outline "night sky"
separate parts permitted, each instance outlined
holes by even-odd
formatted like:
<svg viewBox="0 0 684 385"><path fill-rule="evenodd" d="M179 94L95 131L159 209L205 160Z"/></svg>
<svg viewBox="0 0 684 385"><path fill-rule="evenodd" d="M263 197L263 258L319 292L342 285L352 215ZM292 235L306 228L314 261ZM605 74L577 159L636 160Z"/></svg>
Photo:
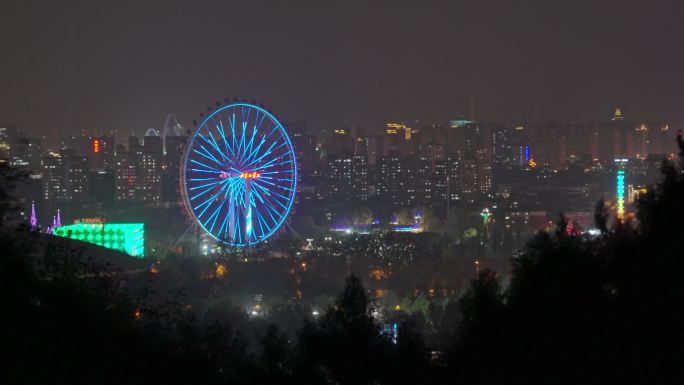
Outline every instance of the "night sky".
<svg viewBox="0 0 684 385"><path fill-rule="evenodd" d="M469 115L471 99L475 101L477 119L510 123L527 120L599 120L607 118L619 105L628 119L684 122L684 1L526 1L522 0L388 1L111 1L1 0L0 5L0 122L13 123L32 133L75 132L81 129L114 129L142 134L147 127L161 127L168 112L173 112L182 120L189 123L195 114L217 100L235 96L251 97L271 107L283 120L306 120L312 129L364 124L373 131L392 119L443 122L459 110Z"/></svg>

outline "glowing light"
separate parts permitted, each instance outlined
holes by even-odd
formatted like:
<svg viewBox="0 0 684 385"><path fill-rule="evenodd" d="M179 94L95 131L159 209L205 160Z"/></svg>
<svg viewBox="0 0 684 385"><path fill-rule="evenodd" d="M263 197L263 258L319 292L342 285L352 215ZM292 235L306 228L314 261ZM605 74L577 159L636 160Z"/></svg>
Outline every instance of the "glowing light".
<svg viewBox="0 0 684 385"><path fill-rule="evenodd" d="M240 178L247 179L255 179L260 177L260 174L257 172L252 172L250 173L242 173L240 174Z"/></svg>
<svg viewBox="0 0 684 385"><path fill-rule="evenodd" d="M75 224L55 227L52 231L53 235L66 238L78 240L123 252L135 257L144 258L144 223L121 224L85 223Z"/></svg>
<svg viewBox="0 0 684 385"><path fill-rule="evenodd" d="M226 266L220 263L217 263L215 270L215 276L219 278L223 278L225 275L227 271Z"/></svg>
<svg viewBox="0 0 684 385"><path fill-rule="evenodd" d="M619 220L624 220L624 190L625 174L624 170L618 170L617 175L617 216Z"/></svg>
<svg viewBox="0 0 684 385"><path fill-rule="evenodd" d="M99 153L100 151L100 140L98 139L94 139L92 143L93 151L95 153Z"/></svg>
<svg viewBox="0 0 684 385"><path fill-rule="evenodd" d="M218 108L203 119L192 136L184 157L181 187L183 202L188 212L206 233L218 241L234 246L245 246L264 241L275 233L283 224L290 212L295 199L297 172L295 153L290 139L281 123L269 112L253 104L237 103Z"/></svg>
<svg viewBox="0 0 684 385"><path fill-rule="evenodd" d="M536 168L537 166L537 164L535 160L534 159L530 159L528 164L529 164L530 169L531 168Z"/></svg>
<svg viewBox="0 0 684 385"><path fill-rule="evenodd" d="M489 222L491 215L491 213L489 209L488 208L484 208L480 214L483 217L484 225L487 225Z"/></svg>

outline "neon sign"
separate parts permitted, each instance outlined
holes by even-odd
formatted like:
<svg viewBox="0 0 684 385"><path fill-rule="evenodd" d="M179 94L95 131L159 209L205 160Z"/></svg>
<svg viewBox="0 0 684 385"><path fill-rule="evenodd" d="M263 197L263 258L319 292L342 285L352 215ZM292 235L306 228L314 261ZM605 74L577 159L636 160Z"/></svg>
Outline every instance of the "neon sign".
<svg viewBox="0 0 684 385"><path fill-rule="evenodd" d="M244 179L255 179L260 177L260 173L256 172L244 172L239 174L239 178ZM219 178L224 179L230 178L231 177L230 173L224 172L223 172L219 174Z"/></svg>

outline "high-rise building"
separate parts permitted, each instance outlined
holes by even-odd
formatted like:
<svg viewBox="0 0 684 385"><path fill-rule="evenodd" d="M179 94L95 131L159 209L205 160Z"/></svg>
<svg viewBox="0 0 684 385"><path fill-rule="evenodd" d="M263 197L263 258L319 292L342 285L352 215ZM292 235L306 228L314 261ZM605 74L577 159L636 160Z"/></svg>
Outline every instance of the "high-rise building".
<svg viewBox="0 0 684 385"><path fill-rule="evenodd" d="M125 202L128 201L135 201L137 198L136 188L137 184L137 165L134 156L127 151L117 151L115 171L115 197L117 201Z"/></svg>
<svg viewBox="0 0 684 385"><path fill-rule="evenodd" d="M34 137L18 137L14 143L10 144L11 147L10 152L10 164L15 167L23 168L38 172L42 169L42 152L41 139Z"/></svg>
<svg viewBox="0 0 684 385"><path fill-rule="evenodd" d="M412 152L410 147L413 130L412 128L403 123L387 123L385 132L383 148L383 155L387 156L387 155L396 153L402 155L406 155Z"/></svg>
<svg viewBox="0 0 684 385"><path fill-rule="evenodd" d="M162 181L162 200L166 202L178 202L180 198L178 193L178 189L180 177L180 170L182 165L183 155L187 146L188 136L166 136L166 151L164 164L164 168L161 179Z"/></svg>
<svg viewBox="0 0 684 385"><path fill-rule="evenodd" d="M95 171L108 169L112 169L114 166L115 138L106 136L98 136L89 138L89 144L87 153L89 160L89 164L91 171Z"/></svg>
<svg viewBox="0 0 684 385"><path fill-rule="evenodd" d="M634 138L633 140L635 153L634 156L640 159L645 159L648 157L649 153L648 145L649 141L649 130L647 124L642 124L634 129L633 134Z"/></svg>
<svg viewBox="0 0 684 385"><path fill-rule="evenodd" d="M160 148L153 144L151 147L143 146L136 147L132 151L133 158L136 163L136 192L138 200L147 203L160 203L161 197L161 155Z"/></svg>
<svg viewBox="0 0 684 385"><path fill-rule="evenodd" d="M73 150L64 150L58 154L54 153L50 153L43 158L43 198L49 202L79 202L86 198L88 191L88 160L86 156L76 155Z"/></svg>
<svg viewBox="0 0 684 385"><path fill-rule="evenodd" d="M416 203L419 205L425 205L430 203L433 201L435 192L434 189L435 182L434 171L435 170L434 163L428 156L422 156L418 155L416 161L416 170L415 174L416 182L415 188L416 192Z"/></svg>
<svg viewBox="0 0 684 385"><path fill-rule="evenodd" d="M162 139L154 136L150 136L145 138L150 146L144 145L142 147L136 137L129 137L129 144L132 145L126 152L118 152L116 157L115 182L116 197L117 201L134 201L157 204L161 202L161 197L162 187L161 183L162 167L162 156L163 148L157 139Z"/></svg>
<svg viewBox="0 0 684 385"><path fill-rule="evenodd" d="M510 167L513 162L513 148L511 144L509 127L504 126L497 126L492 129L492 162L494 166L501 167Z"/></svg>
<svg viewBox="0 0 684 385"><path fill-rule="evenodd" d="M355 147L355 143L354 139L351 134L351 130L347 127L340 127L333 130L328 136L325 143L326 154L346 154L353 153Z"/></svg>
<svg viewBox="0 0 684 385"><path fill-rule="evenodd" d="M434 200L441 202L446 202L447 196L447 183L449 182L447 178L447 160L440 160L435 162L433 174L433 192Z"/></svg>
<svg viewBox="0 0 684 385"><path fill-rule="evenodd" d="M377 194L394 205L400 207L412 207L416 205L417 201L416 190L417 180L416 176L417 172L417 160L415 156L411 156L401 157L397 155L392 155L378 158L376 166Z"/></svg>
<svg viewBox="0 0 684 385"><path fill-rule="evenodd" d="M354 198L365 202L368 198L368 160L366 155L357 153L353 155L352 162L352 189Z"/></svg>
<svg viewBox="0 0 684 385"><path fill-rule="evenodd" d="M459 184L458 188L459 198L469 203L474 203L480 191L478 175L478 161L473 158L466 158L461 160L459 166L459 176L458 178Z"/></svg>
<svg viewBox="0 0 684 385"><path fill-rule="evenodd" d="M367 158L365 154L338 154L328 156L328 170L327 174L329 187L328 194L331 199L354 199L364 201L368 199L368 169Z"/></svg>
<svg viewBox="0 0 684 385"><path fill-rule="evenodd" d="M530 137L529 130L524 126L517 126L510 131L510 137L509 135L511 150L511 166L516 167L522 167L526 166L532 157L530 142Z"/></svg>
<svg viewBox="0 0 684 385"><path fill-rule="evenodd" d="M12 125L4 124L0 124L0 160L10 161L11 149L13 144L16 140L18 134L18 130L16 126Z"/></svg>
<svg viewBox="0 0 684 385"><path fill-rule="evenodd" d="M597 127L597 152L599 161L607 163L611 162L617 157L621 157L630 158L634 157L633 135L634 125L625 121L620 109L616 109L613 117L607 122L600 123Z"/></svg>
<svg viewBox="0 0 684 385"><path fill-rule="evenodd" d="M143 139L143 144L147 149L147 153L154 154L159 157L159 160L161 160L164 152L164 145L163 138L158 135L146 135Z"/></svg>
<svg viewBox="0 0 684 385"><path fill-rule="evenodd" d="M89 172L89 194L93 201L102 207L112 207L115 202L115 173L111 170L98 170Z"/></svg>
<svg viewBox="0 0 684 385"><path fill-rule="evenodd" d="M328 155L328 166L329 196L332 199L348 199L351 195L352 181L353 159L351 155L338 154Z"/></svg>

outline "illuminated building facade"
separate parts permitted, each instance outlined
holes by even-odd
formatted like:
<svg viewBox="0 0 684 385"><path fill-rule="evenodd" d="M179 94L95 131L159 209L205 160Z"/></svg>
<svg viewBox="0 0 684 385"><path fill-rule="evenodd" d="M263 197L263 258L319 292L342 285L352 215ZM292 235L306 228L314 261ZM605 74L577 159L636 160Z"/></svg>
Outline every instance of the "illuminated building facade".
<svg viewBox="0 0 684 385"><path fill-rule="evenodd" d="M145 254L144 245L144 223L104 223L100 222L96 219L90 219L75 224L57 227L51 230L53 235L81 241L123 252L135 257L144 258Z"/></svg>
<svg viewBox="0 0 684 385"><path fill-rule="evenodd" d="M162 153L162 148L161 143L156 140L161 138L154 136L146 137L146 141L150 143L150 147L137 144L137 138L129 138L129 148L127 152L117 153L116 160L115 179L116 197L117 201L123 201L128 200L156 204L160 203L161 197ZM147 138L153 138L151 141Z"/></svg>
<svg viewBox="0 0 684 385"><path fill-rule="evenodd" d="M115 197L117 201L131 201L136 199L136 181L137 179L136 164L133 157L125 152L117 153L116 159L115 176Z"/></svg>
<svg viewBox="0 0 684 385"><path fill-rule="evenodd" d="M90 171L96 171L114 168L114 153L115 141L113 137L101 136L89 138L89 143L87 156L88 156Z"/></svg>
<svg viewBox="0 0 684 385"><path fill-rule="evenodd" d="M43 199L49 202L64 202L81 201L87 196L88 190L88 157L75 155L74 150L63 150L59 154L51 153L43 158Z"/></svg>
<svg viewBox="0 0 684 385"><path fill-rule="evenodd" d="M351 155L332 155L328 157L328 168L329 194L331 199L345 199L351 196L353 162L353 160Z"/></svg>
<svg viewBox="0 0 684 385"><path fill-rule="evenodd" d="M368 200L368 160L366 154L354 154L352 160L352 188L354 197L359 200L364 201Z"/></svg>
<svg viewBox="0 0 684 385"><path fill-rule="evenodd" d="M340 154L328 156L328 168L329 196L333 199L354 199L364 201L368 200L368 167L367 156L363 154Z"/></svg>
<svg viewBox="0 0 684 385"><path fill-rule="evenodd" d="M388 156L379 158L376 165L377 181L377 195L387 200L396 206L405 207L410 207L416 204L417 159L413 157Z"/></svg>

